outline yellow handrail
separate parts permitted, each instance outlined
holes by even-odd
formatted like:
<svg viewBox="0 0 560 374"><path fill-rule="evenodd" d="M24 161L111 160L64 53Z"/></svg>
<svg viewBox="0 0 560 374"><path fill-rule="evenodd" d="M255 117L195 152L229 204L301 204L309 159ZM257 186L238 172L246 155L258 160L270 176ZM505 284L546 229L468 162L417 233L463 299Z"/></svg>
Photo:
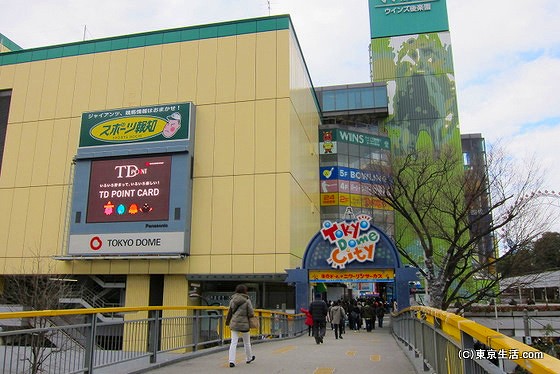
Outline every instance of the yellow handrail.
<svg viewBox="0 0 560 374"><path fill-rule="evenodd" d="M397 315L411 311L415 311L416 318L423 319L432 324L436 317L441 323L441 329L460 344L461 342L461 331L496 351L503 350L509 351L514 350L518 352L542 352L537 349L527 345L492 329L455 314L434 308L422 306L413 306L399 312ZM544 357L537 359L530 359L522 358L520 354L518 359L513 359L514 362L533 373L554 374L560 373L560 360L545 353Z"/></svg>

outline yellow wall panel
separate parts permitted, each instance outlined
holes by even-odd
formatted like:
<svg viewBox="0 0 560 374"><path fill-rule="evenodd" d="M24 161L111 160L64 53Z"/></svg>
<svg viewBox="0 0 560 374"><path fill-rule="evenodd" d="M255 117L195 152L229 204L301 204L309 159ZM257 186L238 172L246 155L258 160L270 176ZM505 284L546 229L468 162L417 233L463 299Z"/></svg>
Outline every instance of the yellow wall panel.
<svg viewBox="0 0 560 374"><path fill-rule="evenodd" d="M53 135L51 141L51 147L49 157L48 180L47 184L60 184L68 181L65 177L65 165L70 163L68 156L68 149L70 141L70 134L71 119L58 119L54 121L53 128Z"/></svg>
<svg viewBox="0 0 560 374"><path fill-rule="evenodd" d="M162 52L162 46L151 46L145 48L144 64L142 82L141 105L152 105L159 102L159 93L161 82Z"/></svg>
<svg viewBox="0 0 560 374"><path fill-rule="evenodd" d="M256 37L256 99L267 99L276 97L277 89L277 34L274 30L270 32L266 32L258 33Z"/></svg>
<svg viewBox="0 0 560 374"><path fill-rule="evenodd" d="M184 258L179 260L173 260L169 262L169 273L172 274L183 274L189 273L189 264L187 260L191 256L188 256Z"/></svg>
<svg viewBox="0 0 560 374"><path fill-rule="evenodd" d="M8 239L8 235L10 227L11 217L13 207L12 204L14 193L14 189L0 189L0 206L4 207L4 208L0 217L0 258L3 257L8 256L10 251L7 245Z"/></svg>
<svg viewBox="0 0 560 374"><path fill-rule="evenodd" d="M254 100L256 93L256 34L237 35L236 74L236 85L235 90L236 100L239 101Z"/></svg>
<svg viewBox="0 0 560 374"><path fill-rule="evenodd" d="M110 262L106 261L93 261L91 271L94 274L110 274Z"/></svg>
<svg viewBox="0 0 560 374"><path fill-rule="evenodd" d="M180 48L180 63L178 81L178 102L189 101L196 101L198 66L198 49L199 41L192 41L190 42L181 43Z"/></svg>
<svg viewBox="0 0 560 374"><path fill-rule="evenodd" d="M236 80L236 37L223 37L218 39L217 43L217 59L216 82L216 102L231 102L235 100ZM240 84L244 84L244 82L239 82Z"/></svg>
<svg viewBox="0 0 560 374"><path fill-rule="evenodd" d="M216 105L216 115L214 131L214 159L213 176L225 176L233 174L234 153L235 123L235 105L234 103Z"/></svg>
<svg viewBox="0 0 560 374"><path fill-rule="evenodd" d="M192 255L205 254L209 254L212 243L212 208L213 184L211 178L195 178L193 182L192 209L193 218L191 222L191 243L190 250Z"/></svg>
<svg viewBox="0 0 560 374"><path fill-rule="evenodd" d="M72 117L80 117L84 111L89 110L90 97L92 93L92 74L94 63L94 55L91 54L87 55L82 55L77 58L77 67L75 76L73 97L72 106Z"/></svg>
<svg viewBox="0 0 560 374"><path fill-rule="evenodd" d="M209 176L213 175L214 159L214 130L216 114L214 105L197 106L196 113L196 118L197 124L195 130L195 142L194 173L194 177Z"/></svg>
<svg viewBox="0 0 560 374"><path fill-rule="evenodd" d="M255 170L255 101L248 101L246 102L240 102L236 103L235 110L234 139L234 174L253 174Z"/></svg>
<svg viewBox="0 0 560 374"><path fill-rule="evenodd" d="M25 237L25 222L27 221L28 205L30 191L27 189L15 189L11 206L12 206L11 222L10 222L7 246L9 249L8 257L21 257L23 253Z"/></svg>
<svg viewBox="0 0 560 374"><path fill-rule="evenodd" d="M241 175L234 177L233 196L233 215L232 250L234 254L242 254L253 253L254 249L255 201L255 179L254 175Z"/></svg>
<svg viewBox="0 0 560 374"><path fill-rule="evenodd" d="M91 78L91 91L89 104L86 110L102 110L107 108L107 102L109 79L109 71L111 59L111 53L99 53L94 55L94 59ZM83 107L81 112L85 111Z"/></svg>
<svg viewBox="0 0 560 374"><path fill-rule="evenodd" d="M289 97L290 93L290 47L289 45L291 36L289 30L281 30L276 32L277 36L277 89L276 96L279 98Z"/></svg>
<svg viewBox="0 0 560 374"><path fill-rule="evenodd" d="M127 60L127 51L115 51L110 53L110 63L108 73L108 83L106 97L106 108L119 108L123 107L124 99L124 89L126 76Z"/></svg>
<svg viewBox="0 0 560 374"><path fill-rule="evenodd" d="M145 306L149 304L150 275L129 275L126 280L127 290L125 300L125 307L141 306Z"/></svg>
<svg viewBox="0 0 560 374"><path fill-rule="evenodd" d="M25 257L36 257L37 253L43 256L53 255L53 248L49 248L49 243L45 243L41 242L41 236L43 228L43 214L45 203L45 197L46 191L45 187L38 187L34 188L30 188L29 190L27 206L15 207L13 208L25 210L26 217L24 221L14 226L20 226L15 230L20 230L24 231L24 241L23 248Z"/></svg>
<svg viewBox="0 0 560 374"><path fill-rule="evenodd" d="M180 64L181 52L176 44L167 44L162 46L162 56L161 77L161 81L159 97L159 102L164 103L170 103L177 102L179 68Z"/></svg>
<svg viewBox="0 0 560 374"><path fill-rule="evenodd" d="M168 274L169 272L169 261L167 260L149 260L149 273L152 274Z"/></svg>
<svg viewBox="0 0 560 374"><path fill-rule="evenodd" d="M276 272L276 267L275 265L276 261L276 257L273 253L269 255L254 255L254 273L272 273Z"/></svg>
<svg viewBox="0 0 560 374"><path fill-rule="evenodd" d="M233 185L233 177L213 177L212 196L212 248L211 255L222 254L230 254L232 249L232 222L233 214L232 207Z"/></svg>
<svg viewBox="0 0 560 374"><path fill-rule="evenodd" d="M261 173L274 172L276 165L276 105L275 100L260 100L256 102L255 141L255 173Z"/></svg>
<svg viewBox="0 0 560 374"><path fill-rule="evenodd" d="M67 156L66 161L64 165L64 181L70 181L73 176L73 168L72 161L75 157L79 142L79 138L81 122L81 117L71 119L69 130L69 139L67 143Z"/></svg>
<svg viewBox="0 0 560 374"><path fill-rule="evenodd" d="M35 147L37 139L37 130L38 126L37 122L32 122L28 123L22 123L22 129L17 168L15 183L17 187L26 186L30 185L33 168L33 163L35 160Z"/></svg>
<svg viewBox="0 0 560 374"><path fill-rule="evenodd" d="M207 104L216 102L216 79L217 39L205 39L199 41L199 53L197 75L197 90L196 103L199 105Z"/></svg>
<svg viewBox="0 0 560 374"><path fill-rule="evenodd" d="M274 272L277 273L284 273L286 269L289 269L291 265L290 258L292 257L288 254L278 254L277 256L276 254L276 259Z"/></svg>
<svg viewBox="0 0 560 374"><path fill-rule="evenodd" d="M210 274L228 274L232 273L232 255L221 255L217 256L212 254L211 259L211 269Z"/></svg>
<svg viewBox="0 0 560 374"><path fill-rule="evenodd" d="M14 187L17 172L19 152L19 148L23 129L21 124L8 124L7 129L0 177L0 187Z"/></svg>
<svg viewBox="0 0 560 374"><path fill-rule="evenodd" d="M15 74L16 65L7 65L2 67L0 70L0 89L9 89L13 88L13 85Z"/></svg>
<svg viewBox="0 0 560 374"><path fill-rule="evenodd" d="M135 49L131 49L127 51L127 57L124 88L123 103L125 107L131 107L140 106L142 94L142 81L144 65L144 48L137 48Z"/></svg>
<svg viewBox="0 0 560 374"><path fill-rule="evenodd" d="M60 60L61 65L60 72L60 76L56 96L55 117L60 118L68 117L72 115L72 110L75 91L74 92L75 82L78 66L78 57L69 57ZM89 98L89 92L88 94L85 103Z"/></svg>
<svg viewBox="0 0 560 374"><path fill-rule="evenodd" d="M275 234L276 243L275 245L276 253L289 253L291 246L291 241L292 233L290 225L291 219L291 208L294 202L290 192L291 188L291 174L288 173L276 174L276 207L276 223Z"/></svg>
<svg viewBox="0 0 560 374"><path fill-rule="evenodd" d="M42 213L43 227L40 242L44 244L49 254L54 255L63 255L62 250L63 244L66 239L64 235L65 221L66 217L68 197L67 194L68 186L53 185L55 186L48 186L46 189L44 209Z"/></svg>
<svg viewBox="0 0 560 374"><path fill-rule="evenodd" d="M111 261L110 262L110 274L125 274L129 273L129 261L117 260L113 260Z"/></svg>
<svg viewBox="0 0 560 374"><path fill-rule="evenodd" d="M179 275L169 275L164 277L164 284L163 305L183 306L188 304L188 299L189 285L187 280L185 276Z"/></svg>
<svg viewBox="0 0 560 374"><path fill-rule="evenodd" d="M274 174L269 174L265 175L255 175L255 253L275 253L276 220L276 183Z"/></svg>
<svg viewBox="0 0 560 374"><path fill-rule="evenodd" d="M245 274L249 273L258 272L258 271L254 266L254 256L250 255L236 255L238 256L233 256L232 273L245 273Z"/></svg>
<svg viewBox="0 0 560 374"><path fill-rule="evenodd" d="M30 63L26 63L17 65L14 78L12 95L10 105L10 117L9 119L11 123L22 122L24 117L25 106L28 84L29 77L30 73Z"/></svg>
<svg viewBox="0 0 560 374"><path fill-rule="evenodd" d="M46 185L48 180L48 174L50 165L50 156L52 144L53 128L53 120L48 121L42 121L38 123L37 130L37 140L34 159L32 165L31 185ZM58 166L53 164L52 167L56 167Z"/></svg>
<svg viewBox="0 0 560 374"><path fill-rule="evenodd" d="M54 59L45 61L45 74L41 98L39 117L41 120L54 118L55 114L59 83L60 79L61 59Z"/></svg>
<svg viewBox="0 0 560 374"><path fill-rule="evenodd" d="M91 271L93 261L72 261L72 274L92 274Z"/></svg>
<svg viewBox="0 0 560 374"><path fill-rule="evenodd" d="M189 269L188 273L193 274L209 274L211 271L211 255L195 255L193 256L189 256L187 260L188 262L188 269Z"/></svg>
<svg viewBox="0 0 560 374"><path fill-rule="evenodd" d="M290 122L291 118L290 114L291 106L291 101L287 98L276 100L277 125L276 128L276 172L289 172L291 168L292 153L298 149L291 142L291 129ZM296 165L299 161L295 156L294 158Z"/></svg>
<svg viewBox="0 0 560 374"><path fill-rule="evenodd" d="M148 274L149 270L149 261L145 260L131 260L130 263L130 274Z"/></svg>
<svg viewBox="0 0 560 374"><path fill-rule="evenodd" d="M43 93L43 86L45 78L45 74L46 62L44 61L30 63L29 79L25 104L25 111L23 119L25 121L36 121L39 119L39 115Z"/></svg>

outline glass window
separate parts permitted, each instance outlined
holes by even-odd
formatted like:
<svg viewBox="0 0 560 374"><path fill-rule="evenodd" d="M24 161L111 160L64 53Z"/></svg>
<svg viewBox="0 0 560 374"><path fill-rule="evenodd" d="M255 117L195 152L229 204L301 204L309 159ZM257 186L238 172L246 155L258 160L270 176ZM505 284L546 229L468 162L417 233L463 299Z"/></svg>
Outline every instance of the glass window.
<svg viewBox="0 0 560 374"><path fill-rule="evenodd" d="M360 157L365 158L371 158L372 148L368 146L361 145L360 148Z"/></svg>
<svg viewBox="0 0 560 374"><path fill-rule="evenodd" d="M348 154L352 156L359 156L360 154L360 146L356 144L353 144L349 143L348 146Z"/></svg>
<svg viewBox="0 0 560 374"><path fill-rule="evenodd" d="M337 141L337 151L339 155L342 154L348 155L348 143L339 141Z"/></svg>
<svg viewBox="0 0 560 374"><path fill-rule="evenodd" d="M335 110L335 93L332 91L323 91L322 96L322 109L325 111L331 111Z"/></svg>
<svg viewBox="0 0 560 374"><path fill-rule="evenodd" d="M8 115L10 106L12 90L6 90L4 91L0 91L0 168L1 170L4 149L7 126L8 120Z"/></svg>
<svg viewBox="0 0 560 374"><path fill-rule="evenodd" d="M361 94L361 100L362 108L373 108L375 107L374 98L374 88L363 88Z"/></svg>
<svg viewBox="0 0 560 374"><path fill-rule="evenodd" d="M346 110L348 107L348 100L347 91L343 90L334 91L336 96L335 102L336 100L335 109L338 110Z"/></svg>
<svg viewBox="0 0 560 374"><path fill-rule="evenodd" d="M374 87L374 99L375 107L388 107L387 90L386 86L377 86L379 87Z"/></svg>
<svg viewBox="0 0 560 374"><path fill-rule="evenodd" d="M338 157L338 165L341 166L347 167L349 166L348 155L344 154L339 154Z"/></svg>
<svg viewBox="0 0 560 374"><path fill-rule="evenodd" d="M320 155L320 161L321 165L336 165L338 160L337 159L337 154L322 154L324 155Z"/></svg>
<svg viewBox="0 0 560 374"><path fill-rule="evenodd" d="M358 169L360 168L360 157L356 156L349 156L349 165L347 165L351 168Z"/></svg>

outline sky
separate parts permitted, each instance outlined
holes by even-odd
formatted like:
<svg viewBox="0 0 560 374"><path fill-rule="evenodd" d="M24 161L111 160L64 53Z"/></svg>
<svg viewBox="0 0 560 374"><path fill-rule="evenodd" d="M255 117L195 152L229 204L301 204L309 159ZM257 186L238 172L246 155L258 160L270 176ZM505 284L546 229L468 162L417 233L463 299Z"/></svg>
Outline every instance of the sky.
<svg viewBox="0 0 560 374"><path fill-rule="evenodd" d="M543 190L560 192L560 90L556 87L560 82L560 0L521 0L447 0L457 91L461 133L482 133L489 146L497 142L506 145L508 154L521 158L535 157L535 164L543 168L546 178ZM5 2L0 9L0 32L23 48L39 47L91 39L270 15L290 14L314 85L319 86L366 82L370 81L368 44L370 40L368 6L368 0L173 0L95 0L20 0ZM560 206L560 198L552 203Z"/></svg>

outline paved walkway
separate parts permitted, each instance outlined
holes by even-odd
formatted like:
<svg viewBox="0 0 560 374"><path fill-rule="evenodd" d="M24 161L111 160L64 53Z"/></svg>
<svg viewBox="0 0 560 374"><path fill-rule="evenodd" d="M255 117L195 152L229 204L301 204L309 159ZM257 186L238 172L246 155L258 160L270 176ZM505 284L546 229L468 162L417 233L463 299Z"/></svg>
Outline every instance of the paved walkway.
<svg viewBox="0 0 560 374"><path fill-rule="evenodd" d="M334 332L328 328L323 344L317 345L313 337L303 336L297 338L278 341L253 344L253 353L256 357L255 361L250 364L246 364L242 344L238 344L236 367L230 369L228 361L228 350L223 350L198 357L182 361L150 371L153 374L215 373L236 372L251 373L308 374L353 373L412 374L417 372L390 332L389 326L369 332L364 330L356 331L349 330L343 335L344 339L335 340Z"/></svg>

